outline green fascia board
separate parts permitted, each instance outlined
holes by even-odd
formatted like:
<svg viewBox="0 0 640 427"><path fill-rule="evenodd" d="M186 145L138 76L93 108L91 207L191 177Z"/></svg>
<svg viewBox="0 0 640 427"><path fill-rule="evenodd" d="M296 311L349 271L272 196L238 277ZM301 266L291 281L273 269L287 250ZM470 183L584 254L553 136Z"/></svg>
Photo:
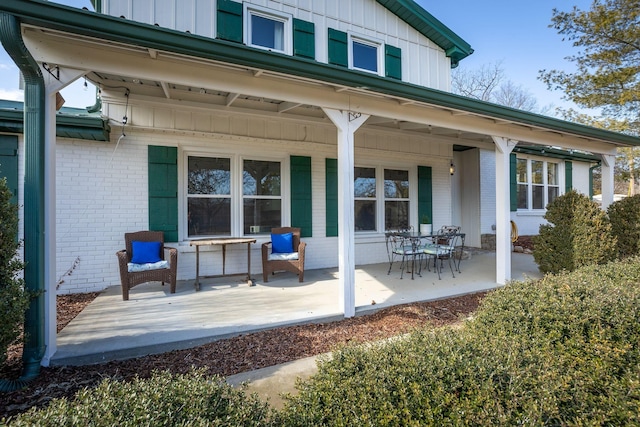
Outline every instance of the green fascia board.
<svg viewBox="0 0 640 427"><path fill-rule="evenodd" d="M95 141L110 141L110 126L107 120L97 115L88 115L85 109L69 108L63 107L56 115L56 135L59 137L81 139ZM24 106L23 102L0 100L0 131L10 133L24 133Z"/></svg>
<svg viewBox="0 0 640 427"><path fill-rule="evenodd" d="M539 146L532 146L524 145L526 146L517 145L512 151L516 153L536 155L544 157L555 158L565 160L579 161L592 163L593 162L601 162L600 158L594 155L588 153L563 150L551 147Z"/></svg>
<svg viewBox="0 0 640 427"><path fill-rule="evenodd" d="M143 47L156 49L199 58L224 62L303 78L372 92L479 115L489 118L515 122L519 124L541 128L624 145L640 146L640 138L583 125L486 102L438 90L311 60L253 48L238 44L191 34L61 5L46 1L3 0L0 4L0 10L15 15L24 23L74 34L81 35Z"/></svg>
<svg viewBox="0 0 640 427"><path fill-rule="evenodd" d="M458 35L412 0L375 0L396 15L423 35L431 40L444 50L447 56L451 58L452 68L456 67L460 61L473 53L471 46Z"/></svg>

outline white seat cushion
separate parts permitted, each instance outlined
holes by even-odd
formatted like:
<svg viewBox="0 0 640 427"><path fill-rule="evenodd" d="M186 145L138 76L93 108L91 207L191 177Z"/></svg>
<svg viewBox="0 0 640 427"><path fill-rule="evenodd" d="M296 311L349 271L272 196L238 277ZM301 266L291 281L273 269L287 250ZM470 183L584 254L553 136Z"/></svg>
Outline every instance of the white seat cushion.
<svg viewBox="0 0 640 427"><path fill-rule="evenodd" d="M128 263L128 272L137 272L169 268L169 262L166 260L163 260L153 263L138 264L132 263Z"/></svg>
<svg viewBox="0 0 640 427"><path fill-rule="evenodd" d="M273 253L269 254L268 259L269 261L278 260L298 260L299 256L298 252L293 252L291 253Z"/></svg>

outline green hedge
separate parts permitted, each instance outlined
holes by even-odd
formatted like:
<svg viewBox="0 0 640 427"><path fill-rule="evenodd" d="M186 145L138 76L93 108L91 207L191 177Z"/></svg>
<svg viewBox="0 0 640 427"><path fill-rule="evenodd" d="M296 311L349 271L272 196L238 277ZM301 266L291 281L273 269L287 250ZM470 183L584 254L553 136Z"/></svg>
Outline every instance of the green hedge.
<svg viewBox="0 0 640 427"><path fill-rule="evenodd" d="M533 256L542 273L558 273L562 271L572 271L583 266L593 264L604 264L616 258L616 241L611 231L611 225L605 212L601 210L598 204L592 201L588 197L573 190L548 203L544 217L549 223L540 226L538 235L533 237L534 245Z"/></svg>
<svg viewBox="0 0 640 427"><path fill-rule="evenodd" d="M487 296L475 317L463 329L415 332L407 339L394 341L384 346L347 348L335 354L334 358L321 364L319 374L300 385L300 395L290 398L278 421L280 425L303 426L489 425L640 425L640 287L640 260L634 259L633 263L616 263L606 266L587 267L573 273L557 276L548 275L543 281L511 284Z"/></svg>
<svg viewBox="0 0 640 427"><path fill-rule="evenodd" d="M77 394L75 400L59 399L52 401L47 408L39 410L33 409L19 416L8 425L15 426L49 426L53 427L70 426L234 426L263 426L270 416L271 409L255 395L248 396L243 390L236 390L225 384L223 380L207 378L203 371L199 370L183 375L172 375L168 373L156 373L149 379L138 379L131 382L124 382L105 380L96 389L85 389ZM5 419L0 425L4 425Z"/></svg>
<svg viewBox="0 0 640 427"><path fill-rule="evenodd" d="M612 233L615 237L617 242L617 255L619 259L640 255L640 195L634 195L634 196L622 199L611 204L607 210L612 229Z"/></svg>

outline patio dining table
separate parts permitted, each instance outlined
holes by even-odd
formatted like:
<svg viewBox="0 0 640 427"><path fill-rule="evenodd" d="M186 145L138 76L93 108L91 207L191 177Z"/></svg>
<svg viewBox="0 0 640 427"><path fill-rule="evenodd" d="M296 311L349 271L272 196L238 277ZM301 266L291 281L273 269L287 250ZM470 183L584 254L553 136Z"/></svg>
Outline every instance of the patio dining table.
<svg viewBox="0 0 640 427"><path fill-rule="evenodd" d="M247 244L247 273L246 271L248 285L253 287L253 281L250 275L251 267L251 245L257 241L255 238L227 237L229 238L201 239L190 241L190 246L195 246L196 250L196 272L195 287L196 291L200 291L200 278L207 278L220 277L245 274L241 273L227 275L225 270L226 258L226 246L236 244ZM222 275L216 275L200 276L199 272L200 268L200 259L199 252L200 246L222 246Z"/></svg>

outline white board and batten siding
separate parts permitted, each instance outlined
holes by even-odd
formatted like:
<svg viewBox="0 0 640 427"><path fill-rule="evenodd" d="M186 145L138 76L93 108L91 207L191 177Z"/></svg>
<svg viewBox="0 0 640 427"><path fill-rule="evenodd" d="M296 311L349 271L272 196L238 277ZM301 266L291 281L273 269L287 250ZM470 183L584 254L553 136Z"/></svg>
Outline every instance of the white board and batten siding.
<svg viewBox="0 0 640 427"><path fill-rule="evenodd" d="M373 0L291 0L287 1L265 0L255 0L247 3L289 14L296 18L314 23L316 60L326 64L328 60L328 28L373 38L402 49L402 80L414 84L446 91L450 90L450 74L451 62L442 49L380 4ZM136 21L173 29L212 38L216 38L216 0L103 0L103 13Z"/></svg>

